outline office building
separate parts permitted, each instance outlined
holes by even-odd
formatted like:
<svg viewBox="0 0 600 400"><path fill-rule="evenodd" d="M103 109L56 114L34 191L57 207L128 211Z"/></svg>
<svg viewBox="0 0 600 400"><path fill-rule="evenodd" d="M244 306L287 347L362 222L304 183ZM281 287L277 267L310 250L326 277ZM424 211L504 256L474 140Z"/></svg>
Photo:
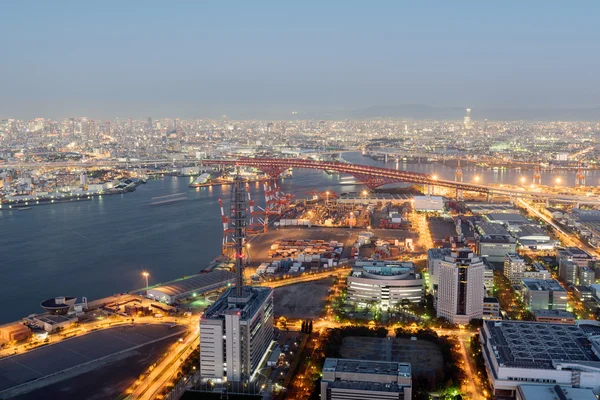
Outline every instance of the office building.
<svg viewBox="0 0 600 400"><path fill-rule="evenodd" d="M600 323L593 321L581 321L575 326L570 325L516 321L484 321L480 334L483 356L494 395L500 398L515 398L520 384L557 385L568 387L588 388L600 393L600 339Z"/></svg>
<svg viewBox="0 0 600 400"><path fill-rule="evenodd" d="M595 283L595 271L592 269L586 266L587 267L579 267L577 285L582 286L589 286Z"/></svg>
<svg viewBox="0 0 600 400"><path fill-rule="evenodd" d="M440 268L439 275L438 295L436 307L438 317L443 317L456 324L467 324L470 320L482 318L483 311L484 286L483 282L485 266L482 260L474 255L468 247L454 251L439 263Z"/></svg>
<svg viewBox="0 0 600 400"><path fill-rule="evenodd" d="M322 369L321 398L329 400L363 400L367 399L390 400L407 400L412 398L412 376L410 363L374 361L347 359L327 358Z"/></svg>
<svg viewBox="0 0 600 400"><path fill-rule="evenodd" d="M568 283L575 285L577 284L578 276L578 272L579 266L571 260L559 258L559 275L562 279Z"/></svg>
<svg viewBox="0 0 600 400"><path fill-rule="evenodd" d="M494 297L484 297L483 304L483 320L502 320L500 313L500 307L498 299Z"/></svg>
<svg viewBox="0 0 600 400"><path fill-rule="evenodd" d="M490 294L493 293L494 285L494 271L490 265L486 262L486 259L484 259L485 268L484 271L484 285L486 293L486 294Z"/></svg>
<svg viewBox="0 0 600 400"><path fill-rule="evenodd" d="M526 266L525 264L525 260L515 253L508 253L504 259L504 274L509 281L512 287L513 286L521 287L521 282L523 278Z"/></svg>
<svg viewBox="0 0 600 400"><path fill-rule="evenodd" d="M540 309L534 311L535 317L536 322L554 323L561 324L574 325L576 321L575 315L570 312L562 310L550 310Z"/></svg>
<svg viewBox="0 0 600 400"><path fill-rule="evenodd" d="M428 250L428 264L429 282L428 293L432 294L435 298L435 293L437 289L439 281L439 265L441 261L451 254L451 250L447 248L433 248Z"/></svg>
<svg viewBox="0 0 600 400"><path fill-rule="evenodd" d="M543 265L538 262L533 262L531 265L527 266L523 276L524 278L539 279L545 280L546 279L551 279L551 274Z"/></svg>
<svg viewBox="0 0 600 400"><path fill-rule="evenodd" d="M567 294L565 290L560 284L559 282L553 279L547 280L540 280L524 278L522 281L522 294L523 300L529 309L534 310L566 310L567 304Z"/></svg>
<svg viewBox="0 0 600 400"><path fill-rule="evenodd" d="M567 282L576 285L578 284L579 274L579 267L588 267L590 263L596 260L593 256L583 250L576 247L568 247L564 248L558 249L557 254L559 269L559 276Z"/></svg>
<svg viewBox="0 0 600 400"><path fill-rule="evenodd" d="M398 304L403 300L407 300L414 303L423 301L424 283L423 277L419 274L415 273L414 264L410 263L402 263L401 265L377 266L369 266L355 267L347 279L347 299L363 307L369 304L373 303L385 308Z"/></svg>
<svg viewBox="0 0 600 400"><path fill-rule="evenodd" d="M255 287L244 287L242 296L238 297L235 288L230 288L214 303L206 310L200 321L200 373L203 380L211 379L216 382L232 381L237 382L251 381L265 357L273 342L273 292L271 288Z"/></svg>

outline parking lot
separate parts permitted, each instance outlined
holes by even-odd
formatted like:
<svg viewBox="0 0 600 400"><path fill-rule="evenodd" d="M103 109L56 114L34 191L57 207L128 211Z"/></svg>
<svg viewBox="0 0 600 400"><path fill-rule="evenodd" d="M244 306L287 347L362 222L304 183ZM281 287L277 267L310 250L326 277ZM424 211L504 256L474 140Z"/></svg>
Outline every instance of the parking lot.
<svg viewBox="0 0 600 400"><path fill-rule="evenodd" d="M334 278L326 278L320 280L309 282L290 285L276 288L274 290L275 317L284 316L289 319L314 319L320 317L324 312L325 300L328 295L328 291L332 286L335 280Z"/></svg>

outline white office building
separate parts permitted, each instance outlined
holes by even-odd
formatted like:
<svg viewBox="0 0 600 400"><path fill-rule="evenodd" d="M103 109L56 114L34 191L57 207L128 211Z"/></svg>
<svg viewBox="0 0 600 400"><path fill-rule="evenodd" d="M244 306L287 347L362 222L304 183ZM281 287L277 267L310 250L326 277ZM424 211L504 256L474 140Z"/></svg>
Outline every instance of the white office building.
<svg viewBox="0 0 600 400"><path fill-rule="evenodd" d="M273 292L271 288L253 287L245 287L241 298L236 297L235 288L230 288L214 303L206 310L200 321L200 373L203 380L211 379L215 382L223 382L227 381L240 382L251 381L266 357L273 342Z"/></svg>
<svg viewBox="0 0 600 400"><path fill-rule="evenodd" d="M525 269L526 267L525 260L515 253L507 253L504 258L504 274L510 282L511 286L516 286L521 287L521 282L524 276Z"/></svg>
<svg viewBox="0 0 600 400"><path fill-rule="evenodd" d="M447 318L451 323L460 324L467 324L473 319L481 319L483 315L484 281L484 264L482 260L473 254L469 248L456 249L440 263L440 267L437 306L437 316Z"/></svg>
<svg viewBox="0 0 600 400"><path fill-rule="evenodd" d="M435 296L439 282L439 266L441 261L451 254L451 250L447 248L433 248L428 250L428 264L429 282L428 293L429 293Z"/></svg>
<svg viewBox="0 0 600 400"><path fill-rule="evenodd" d="M372 266L368 265L360 267L355 267L347 279L347 299L363 307L371 303L379 304L384 309L397 304L404 300L417 303L423 300L424 284L423 277L415 272L413 263L408 262L406 263L389 265L387 266Z"/></svg>
<svg viewBox="0 0 600 400"><path fill-rule="evenodd" d="M412 398L412 384L411 363L327 358L322 369L321 394L321 399L334 400L363 400L367 399L392 400L408 400Z"/></svg>

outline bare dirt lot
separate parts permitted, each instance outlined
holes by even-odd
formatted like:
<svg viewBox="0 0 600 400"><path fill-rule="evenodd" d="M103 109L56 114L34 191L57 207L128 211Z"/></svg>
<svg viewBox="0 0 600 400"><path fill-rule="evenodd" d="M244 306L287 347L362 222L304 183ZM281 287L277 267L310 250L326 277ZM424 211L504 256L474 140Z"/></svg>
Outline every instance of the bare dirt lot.
<svg viewBox="0 0 600 400"><path fill-rule="evenodd" d="M274 261L268 255L271 245L278 240L299 240L304 239L333 241L334 240L344 244L344 252L341 257L349 257L350 247L356 239L357 235L361 230L357 229L335 228L307 227L305 228L273 228L266 233L254 236L250 241L251 246L250 251L250 261L251 265L257 265L263 262L267 262Z"/></svg>
<svg viewBox="0 0 600 400"><path fill-rule="evenodd" d="M305 319L313 319L319 317L324 311L325 300L328 294L327 292L332 286L334 282L334 278L327 278L320 280L295 284L274 289L275 317L283 316L294 319L300 318Z"/></svg>
<svg viewBox="0 0 600 400"><path fill-rule="evenodd" d="M409 339L391 338L348 337L344 339L341 350L340 350L342 357L347 358L369 360L403 362L410 362L412 367L412 371L414 375L432 371L442 368L443 364L443 360L442 355L436 344L421 340L414 341Z"/></svg>

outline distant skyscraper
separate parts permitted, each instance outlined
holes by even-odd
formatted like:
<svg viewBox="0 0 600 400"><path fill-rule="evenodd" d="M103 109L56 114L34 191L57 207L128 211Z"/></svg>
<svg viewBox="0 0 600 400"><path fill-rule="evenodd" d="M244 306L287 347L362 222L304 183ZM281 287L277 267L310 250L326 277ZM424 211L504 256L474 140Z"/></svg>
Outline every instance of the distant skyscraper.
<svg viewBox="0 0 600 400"><path fill-rule="evenodd" d="M92 140L96 140L97 139L96 132L96 125L95 120L90 120L89 123L89 135Z"/></svg>
<svg viewBox="0 0 600 400"><path fill-rule="evenodd" d="M471 109L469 108L467 109L466 110L466 114L464 118L464 128L468 130L469 128L470 130L472 126L471 123Z"/></svg>
<svg viewBox="0 0 600 400"><path fill-rule="evenodd" d="M153 130L153 122L151 117L148 117L147 124L147 132L152 132Z"/></svg>
<svg viewBox="0 0 600 400"><path fill-rule="evenodd" d="M486 118L484 121L484 128L483 126L484 133L488 133L488 121Z"/></svg>
<svg viewBox="0 0 600 400"><path fill-rule="evenodd" d="M473 254L469 248L463 248L454 251L443 260L439 262L439 277L437 307L437 316L447 318L451 323L460 324L466 324L473 319L481 319L483 314L484 282L484 262Z"/></svg>
<svg viewBox="0 0 600 400"><path fill-rule="evenodd" d="M110 121L106 120L104 124L104 135L110 135L111 133L111 125Z"/></svg>

